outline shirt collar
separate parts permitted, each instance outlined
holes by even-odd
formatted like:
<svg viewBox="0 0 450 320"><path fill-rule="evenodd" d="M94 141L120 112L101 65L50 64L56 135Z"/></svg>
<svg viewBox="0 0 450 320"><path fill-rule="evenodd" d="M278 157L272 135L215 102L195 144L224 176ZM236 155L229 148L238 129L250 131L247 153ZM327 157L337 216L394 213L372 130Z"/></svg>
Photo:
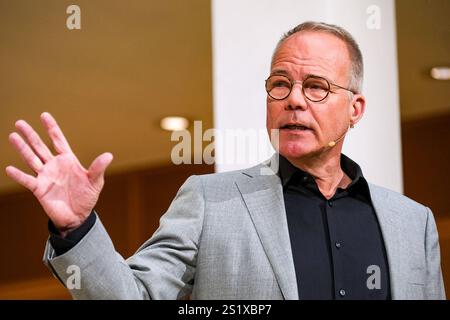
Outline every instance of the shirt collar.
<svg viewBox="0 0 450 320"><path fill-rule="evenodd" d="M291 163L286 158L279 154L279 175L281 179L283 187L285 187L291 183L298 183L299 179L305 183L309 183L314 182L313 177L306 172L296 167ZM342 169L349 177L352 181L346 189L348 190L356 188L356 186L363 186L364 191L368 192L369 190L367 182L364 177L361 169L359 165L351 159L345 155L341 154L340 164ZM295 176L295 179L292 178Z"/></svg>

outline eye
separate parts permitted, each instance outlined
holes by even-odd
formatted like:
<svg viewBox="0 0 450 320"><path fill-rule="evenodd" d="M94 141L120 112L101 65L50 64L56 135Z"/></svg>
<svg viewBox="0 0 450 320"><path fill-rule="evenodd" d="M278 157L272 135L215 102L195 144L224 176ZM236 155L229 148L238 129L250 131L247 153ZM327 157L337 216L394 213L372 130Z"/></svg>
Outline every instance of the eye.
<svg viewBox="0 0 450 320"><path fill-rule="evenodd" d="M290 83L284 80L275 80L272 84L273 87L290 87Z"/></svg>
<svg viewBox="0 0 450 320"><path fill-rule="evenodd" d="M326 82L321 80L310 79L306 81L303 83L305 89L316 90L328 91L328 86Z"/></svg>

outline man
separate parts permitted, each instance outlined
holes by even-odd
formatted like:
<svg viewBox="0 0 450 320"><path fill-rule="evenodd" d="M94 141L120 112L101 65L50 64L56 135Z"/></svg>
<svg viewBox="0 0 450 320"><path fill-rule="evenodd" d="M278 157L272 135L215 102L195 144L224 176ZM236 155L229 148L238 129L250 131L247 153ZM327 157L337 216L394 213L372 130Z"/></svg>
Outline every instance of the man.
<svg viewBox="0 0 450 320"><path fill-rule="evenodd" d="M86 171L78 161L55 121L47 112L40 116L53 142L57 155L53 155L30 126L25 121L17 121L16 127L23 137L16 133L10 134L10 141L37 176L28 175L11 166L6 169L9 176L32 191L49 215L51 236L45 250L44 261L65 285L70 273L66 273L68 266L77 265L81 272L81 288L70 289L74 299L175 299L190 296L194 299L444 299L438 237L433 215L429 209L395 192L367 183L359 166L341 153L345 135L364 115L365 99L361 92L363 65L360 49L349 33L339 27L322 23L306 22L289 31L280 41L273 55L270 74L266 81L267 101L267 129L278 133L278 142L273 144L278 152L270 161L248 169L224 173L190 177L180 189L168 210L161 218L159 230L127 261L118 255L94 208L104 182L103 175L113 156L108 153L99 156ZM279 169L267 175L274 162L279 165Z"/></svg>

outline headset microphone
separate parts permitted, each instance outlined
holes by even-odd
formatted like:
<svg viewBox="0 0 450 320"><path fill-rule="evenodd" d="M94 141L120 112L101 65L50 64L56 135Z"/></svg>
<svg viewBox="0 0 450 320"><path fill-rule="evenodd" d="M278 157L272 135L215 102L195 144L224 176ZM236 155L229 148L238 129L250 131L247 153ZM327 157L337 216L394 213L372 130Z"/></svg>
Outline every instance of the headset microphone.
<svg viewBox="0 0 450 320"><path fill-rule="evenodd" d="M338 139L330 141L326 146L326 147L330 147L330 148L335 146L337 142L338 142L345 137L345 136L349 130L349 129L354 127L354 126L351 122L349 126L347 129Z"/></svg>

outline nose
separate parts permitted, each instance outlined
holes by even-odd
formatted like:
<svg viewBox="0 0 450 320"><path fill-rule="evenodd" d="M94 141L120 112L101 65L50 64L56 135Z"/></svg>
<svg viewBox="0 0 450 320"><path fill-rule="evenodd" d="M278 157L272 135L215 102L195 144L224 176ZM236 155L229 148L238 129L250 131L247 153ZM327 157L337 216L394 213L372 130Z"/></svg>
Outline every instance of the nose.
<svg viewBox="0 0 450 320"><path fill-rule="evenodd" d="M307 102L305 97L302 91L302 88L300 83L295 82L293 85L292 89L287 99L287 100L286 110L299 110L297 109L303 110L303 111L307 109Z"/></svg>

